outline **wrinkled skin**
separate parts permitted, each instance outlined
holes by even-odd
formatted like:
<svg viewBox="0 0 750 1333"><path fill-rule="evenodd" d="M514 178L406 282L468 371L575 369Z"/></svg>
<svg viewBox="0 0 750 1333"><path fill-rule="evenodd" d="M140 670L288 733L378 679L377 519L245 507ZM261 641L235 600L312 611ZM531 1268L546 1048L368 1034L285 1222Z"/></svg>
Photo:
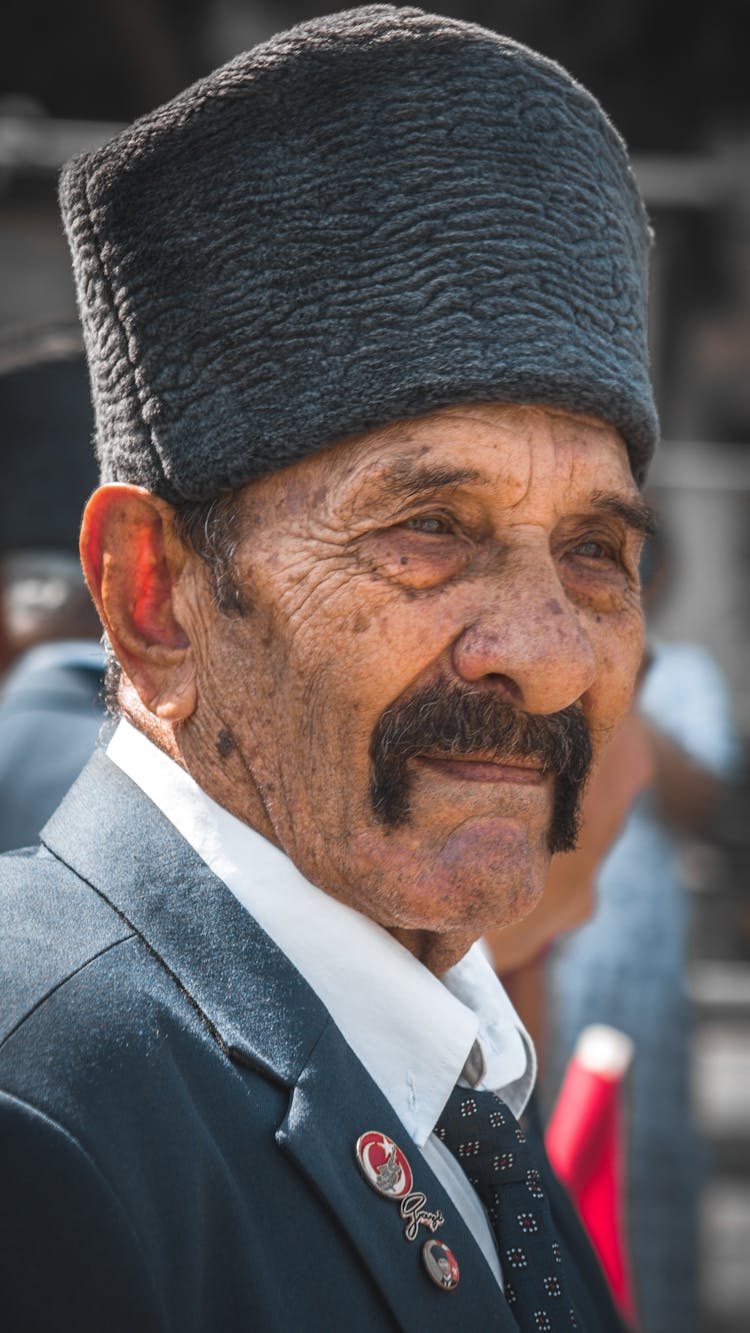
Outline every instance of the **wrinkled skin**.
<svg viewBox="0 0 750 1333"><path fill-rule="evenodd" d="M449 966L487 929L517 920L532 908L545 884L553 780L528 763L504 766L478 753L472 760L415 759L410 820L395 830L376 822L369 798L371 736L382 710L427 683L443 680L500 692L522 710L548 714L579 702L599 753L627 712L642 651L643 632L638 583L641 505L622 440L614 429L592 419L538 407L485 406L453 408L337 445L246 487L236 573L247 614L224 614L215 606L205 568L171 533L169 506L134 487L104 487L91 501L81 542L87 574L109 635L132 683L123 702L139 726L180 761L216 800L281 847L312 882L381 923L437 973Z"/></svg>

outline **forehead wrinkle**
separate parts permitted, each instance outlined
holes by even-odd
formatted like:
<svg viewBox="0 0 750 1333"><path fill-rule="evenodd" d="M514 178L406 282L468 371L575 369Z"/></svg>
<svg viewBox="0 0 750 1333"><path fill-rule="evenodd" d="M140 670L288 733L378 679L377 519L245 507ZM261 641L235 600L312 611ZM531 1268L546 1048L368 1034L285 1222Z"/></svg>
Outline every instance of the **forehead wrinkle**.
<svg viewBox="0 0 750 1333"><path fill-rule="evenodd" d="M366 434L332 445L327 453L329 465L347 460L342 470L340 496L345 509L368 507L380 500L409 500L420 494L472 483L487 487L500 483L506 492L505 507L512 510L522 505L534 488L536 473L547 470L538 454L543 435L547 448L543 451L554 456L559 446L597 444L603 439L625 451L625 445L616 429L599 419L540 404L489 404L449 407L423 417L391 422ZM462 423L483 434L489 426L494 437L485 440L505 457L496 477L494 464L489 471L455 465L449 459L431 461L428 454L444 445L476 450L476 439L453 439L453 430ZM534 423L544 423L544 430L535 434ZM520 470L513 465L522 458ZM332 467L332 481L338 468Z"/></svg>

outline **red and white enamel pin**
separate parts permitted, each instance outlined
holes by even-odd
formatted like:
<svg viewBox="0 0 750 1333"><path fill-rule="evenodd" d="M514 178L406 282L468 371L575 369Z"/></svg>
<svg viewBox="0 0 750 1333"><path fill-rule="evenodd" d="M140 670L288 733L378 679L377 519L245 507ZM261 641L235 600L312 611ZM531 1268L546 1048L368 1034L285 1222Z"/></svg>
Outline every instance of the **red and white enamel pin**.
<svg viewBox="0 0 750 1333"><path fill-rule="evenodd" d="M400 1214L405 1223L404 1236L409 1241L416 1241L421 1226L433 1234L445 1222L442 1211L427 1209L425 1193L413 1189L413 1174L406 1155L389 1136L377 1131L367 1131L358 1138L355 1148L356 1159L361 1172L373 1189L383 1197L398 1203ZM454 1255L442 1242L427 1240L422 1247L422 1257L425 1269L432 1280L442 1290L454 1290L459 1280L459 1267Z"/></svg>

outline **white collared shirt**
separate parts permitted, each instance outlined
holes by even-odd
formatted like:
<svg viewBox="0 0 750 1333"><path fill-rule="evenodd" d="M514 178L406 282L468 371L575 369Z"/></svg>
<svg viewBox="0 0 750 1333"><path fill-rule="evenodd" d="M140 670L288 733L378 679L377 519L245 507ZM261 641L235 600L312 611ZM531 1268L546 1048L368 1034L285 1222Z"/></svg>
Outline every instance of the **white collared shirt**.
<svg viewBox="0 0 750 1333"><path fill-rule="evenodd" d="M498 1282L502 1280L495 1245L482 1205L455 1158L433 1133L434 1126L470 1055L480 1051L483 1074L476 1086L499 1092L517 1117L522 1113L535 1082L536 1060L532 1044L479 943L438 979L377 923L308 882L285 853L213 801L184 770L124 719L120 721L106 753L146 794L293 963L325 1005L342 1034L395 1111L472 1231Z"/></svg>

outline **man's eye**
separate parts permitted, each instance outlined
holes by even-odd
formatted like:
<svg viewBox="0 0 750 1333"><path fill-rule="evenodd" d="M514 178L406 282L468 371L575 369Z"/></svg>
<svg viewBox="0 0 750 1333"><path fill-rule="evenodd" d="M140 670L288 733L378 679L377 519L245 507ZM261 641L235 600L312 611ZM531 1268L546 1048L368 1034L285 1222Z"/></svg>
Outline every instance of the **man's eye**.
<svg viewBox="0 0 750 1333"><path fill-rule="evenodd" d="M406 520L404 525L407 529L432 535L446 535L451 533L453 529L448 521L440 516L432 515L415 516Z"/></svg>
<svg viewBox="0 0 750 1333"><path fill-rule="evenodd" d="M612 554L602 543L592 539L590 539L577 545L573 550L573 554L581 556L588 559L603 559L610 558Z"/></svg>

